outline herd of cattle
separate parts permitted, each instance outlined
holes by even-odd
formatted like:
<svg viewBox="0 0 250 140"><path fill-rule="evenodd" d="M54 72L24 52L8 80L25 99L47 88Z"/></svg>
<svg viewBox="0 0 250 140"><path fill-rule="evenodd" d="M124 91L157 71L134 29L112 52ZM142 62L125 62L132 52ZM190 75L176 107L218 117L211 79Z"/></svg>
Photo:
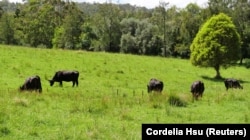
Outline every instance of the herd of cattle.
<svg viewBox="0 0 250 140"><path fill-rule="evenodd" d="M60 70L62 71L57 71L54 75L54 77L50 80L48 80L50 84L50 86L53 86L54 82L59 82L59 85L62 86L62 83L63 81L68 82L72 82L73 84L72 86L74 87L75 85L78 86L79 71L74 71ZM41 81L40 77L37 75L33 76L32 76L26 79L22 86L20 86L19 90L22 91L26 90L31 91L37 91L40 93L42 92L42 88ZM191 88L190 92L192 93L193 97L193 98L197 100L199 97L201 98L205 89L204 83L202 81L198 80L199 81L195 81L191 84ZM164 85L163 81L159 80L155 78L152 78L147 85L147 89L148 93L151 93L152 91L160 93L162 92ZM238 80L231 78L227 79L226 80L225 78L224 83L227 91L230 88L236 88L243 89L243 86L241 86Z"/></svg>
<svg viewBox="0 0 250 140"><path fill-rule="evenodd" d="M191 87L190 92L192 93L193 99L198 100L199 96L201 98L204 92L205 88L205 86L203 82L199 80L195 81L191 84ZM164 85L163 81L158 80L154 78L151 78L147 86L148 92L149 93L151 93L153 91L161 93L163 89ZM229 79L225 79L224 82L224 83L227 91L230 88L236 88L243 89L243 86L241 86L239 81L235 79L231 78L227 78Z"/></svg>

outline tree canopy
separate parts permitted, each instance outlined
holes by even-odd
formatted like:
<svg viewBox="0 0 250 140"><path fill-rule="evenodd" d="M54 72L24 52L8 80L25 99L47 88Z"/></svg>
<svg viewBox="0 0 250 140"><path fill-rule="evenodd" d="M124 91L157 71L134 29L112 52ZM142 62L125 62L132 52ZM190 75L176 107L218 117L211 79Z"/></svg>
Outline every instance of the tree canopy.
<svg viewBox="0 0 250 140"><path fill-rule="evenodd" d="M190 47L191 55L190 59L192 64L196 66L207 67L213 67L216 71L216 78L221 78L220 72L219 71L221 66L226 67L240 59L240 53L241 39L239 34L236 29L235 25L233 23L231 18L225 14L224 13L220 13L220 14L213 16L208 20L205 23L199 31L193 41Z"/></svg>
<svg viewBox="0 0 250 140"><path fill-rule="evenodd" d="M68 49L94 51L100 51L120 53L127 53L143 55L151 55L167 57L173 57L189 59L191 54L190 50L190 46L201 27L211 16L223 13L229 16L235 25L238 32L242 39L241 50L238 54L241 56L239 63L246 63L245 59L250 58L250 5L249 0L208 0L207 6L201 7L195 3L189 3L185 8L179 8L169 3L160 2L158 7L150 9L143 7L127 4L115 4L110 1L103 3L98 3L76 2L61 0L25 0L21 3L15 3L5 0L0 2L0 43L4 44L34 47Z"/></svg>

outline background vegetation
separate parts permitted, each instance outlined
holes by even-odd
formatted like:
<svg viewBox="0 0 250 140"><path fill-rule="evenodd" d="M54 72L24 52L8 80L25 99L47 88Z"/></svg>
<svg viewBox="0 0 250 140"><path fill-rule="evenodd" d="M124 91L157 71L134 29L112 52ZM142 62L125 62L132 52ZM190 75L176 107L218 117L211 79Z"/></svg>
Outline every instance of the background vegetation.
<svg viewBox="0 0 250 140"><path fill-rule="evenodd" d="M92 51L119 52L133 54L148 55L189 58L190 54L189 47L200 28L209 18L220 13L223 13L231 17L234 24L242 39L241 51L240 52L241 60L250 56L249 46L250 32L249 24L250 18L250 4L248 0L208 0L207 6L201 7L194 3L191 3L184 8L179 8L175 6L168 6L172 3L159 2L159 6L152 9L148 9L144 7L139 7L126 4L114 4L110 1L103 4L96 3L92 4L86 3L76 3L68 1L58 0L25 0L24 3L11 3L6 0L2 0L0 3L0 43L7 44L21 45L33 47L46 48L77 49Z"/></svg>
<svg viewBox="0 0 250 140"><path fill-rule="evenodd" d="M93 52L35 48L12 46L6 46L0 45L0 74L0 138L3 139L117 139L141 139L141 123L250 123L250 109L249 70L242 66L236 65L227 69L221 69L221 75L225 78L233 77L239 79L244 88L243 90L237 89L231 89L227 91L222 80L214 79L215 71L211 68L201 68L192 66L189 60L182 59L129 55L130 54L113 54L102 52ZM58 69L75 69L80 71L79 87L72 88L72 83L63 83L62 89L57 83L52 87L50 87L46 77L50 79ZM41 78L43 90L42 94L26 92L22 93L18 92L18 88L24 81L28 77L37 73ZM193 102L190 90L191 83L198 79L203 80L205 84L205 90L203 99ZM146 86L150 78L153 77L160 79L164 82L164 89L161 95L148 94Z"/></svg>

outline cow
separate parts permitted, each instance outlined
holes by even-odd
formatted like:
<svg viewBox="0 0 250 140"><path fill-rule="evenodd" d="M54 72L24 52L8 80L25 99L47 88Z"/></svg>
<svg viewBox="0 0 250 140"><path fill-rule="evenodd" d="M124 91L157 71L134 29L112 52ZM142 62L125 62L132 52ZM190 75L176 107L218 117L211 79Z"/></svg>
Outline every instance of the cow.
<svg viewBox="0 0 250 140"><path fill-rule="evenodd" d="M40 94L42 91L42 87L40 77L37 75L33 76L27 78L22 86L20 86L19 90L22 91L26 90L27 91L38 91Z"/></svg>
<svg viewBox="0 0 250 140"><path fill-rule="evenodd" d="M238 80L231 78L227 78L229 79L225 79L224 82L226 89L227 90L230 88L235 88L238 89L236 88L243 89L243 86L241 86Z"/></svg>
<svg viewBox="0 0 250 140"><path fill-rule="evenodd" d="M50 86L53 86L54 82L59 82L59 84L62 88L62 83L63 81L67 82L71 82L71 80L73 84L72 87L76 86L74 85L78 86L78 82L79 72L77 71L61 70L59 71L57 71L54 75L54 76L51 80L47 80L50 82Z"/></svg>
<svg viewBox="0 0 250 140"><path fill-rule="evenodd" d="M193 99L198 100L199 97L202 98L204 90L205 90L205 87L203 82L199 80L195 81L191 84L191 92L193 96Z"/></svg>
<svg viewBox="0 0 250 140"><path fill-rule="evenodd" d="M165 84L161 81L155 78L151 78L148 84L147 83L147 87L148 93L152 93L150 92L155 91L161 93L163 89L164 85Z"/></svg>

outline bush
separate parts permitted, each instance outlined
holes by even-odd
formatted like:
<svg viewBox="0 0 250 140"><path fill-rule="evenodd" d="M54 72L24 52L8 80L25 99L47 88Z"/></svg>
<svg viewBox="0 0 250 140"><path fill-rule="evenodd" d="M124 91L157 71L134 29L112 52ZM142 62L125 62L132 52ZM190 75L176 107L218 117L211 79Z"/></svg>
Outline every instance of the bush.
<svg viewBox="0 0 250 140"><path fill-rule="evenodd" d="M183 99L176 95L170 95L168 99L169 104L173 106L184 107L187 105L187 102Z"/></svg>

